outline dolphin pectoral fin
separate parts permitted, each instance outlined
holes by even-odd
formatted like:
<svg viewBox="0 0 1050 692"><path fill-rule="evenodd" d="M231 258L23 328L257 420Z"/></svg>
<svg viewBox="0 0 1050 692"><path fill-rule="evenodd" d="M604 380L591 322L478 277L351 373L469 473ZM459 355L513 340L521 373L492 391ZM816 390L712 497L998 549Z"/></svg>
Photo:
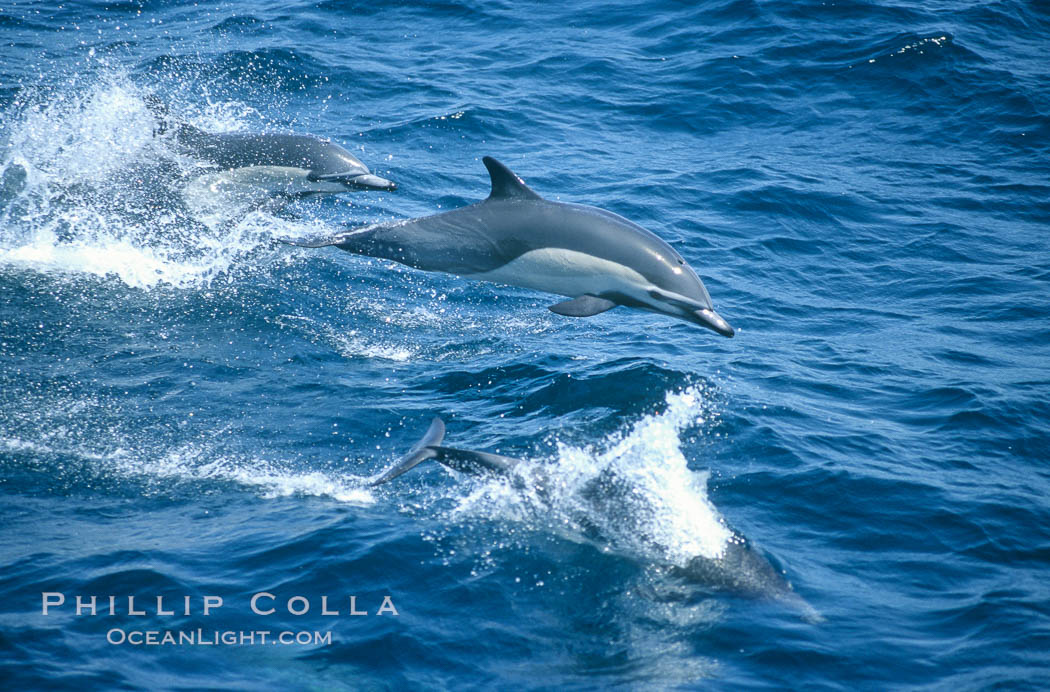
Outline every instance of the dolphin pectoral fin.
<svg viewBox="0 0 1050 692"><path fill-rule="evenodd" d="M423 438L412 447L407 454L375 480L369 482L368 486L376 486L398 477L424 461L438 456L432 446L440 444L444 437L445 425L440 418L435 417Z"/></svg>
<svg viewBox="0 0 1050 692"><path fill-rule="evenodd" d="M549 310L557 314L574 317L587 317L599 314L618 306L614 301L587 294L573 299L549 306Z"/></svg>

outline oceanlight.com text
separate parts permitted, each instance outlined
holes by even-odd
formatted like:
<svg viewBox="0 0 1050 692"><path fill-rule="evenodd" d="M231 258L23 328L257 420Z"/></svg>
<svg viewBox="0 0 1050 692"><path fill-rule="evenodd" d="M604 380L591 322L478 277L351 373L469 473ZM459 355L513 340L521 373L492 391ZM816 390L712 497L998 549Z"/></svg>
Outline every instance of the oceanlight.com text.
<svg viewBox="0 0 1050 692"><path fill-rule="evenodd" d="M127 630L119 628L114 628L107 631L106 638L109 644L119 646L222 646L278 645L291 646L326 646L332 643L332 631L286 631L250 630L246 631L230 630Z"/></svg>

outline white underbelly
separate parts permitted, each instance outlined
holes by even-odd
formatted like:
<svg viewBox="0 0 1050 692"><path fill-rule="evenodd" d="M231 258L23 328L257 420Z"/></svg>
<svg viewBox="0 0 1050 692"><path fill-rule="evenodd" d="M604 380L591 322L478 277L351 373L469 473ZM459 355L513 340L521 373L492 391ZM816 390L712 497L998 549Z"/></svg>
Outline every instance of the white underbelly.
<svg viewBox="0 0 1050 692"><path fill-rule="evenodd" d="M272 199L311 193L334 193L346 191L345 186L335 183L307 180L308 171L301 168L273 166L254 166L229 170L208 172L191 180L182 191L182 197L188 211L198 220L207 224L222 224L264 204Z"/></svg>
<svg viewBox="0 0 1050 692"><path fill-rule="evenodd" d="M337 193L346 191L346 187L339 183L308 180L309 170L297 167L277 166L252 166L206 173L189 183L199 194L214 194L223 195L236 194L240 191L250 188L261 189L272 195L294 195L308 193Z"/></svg>
<svg viewBox="0 0 1050 692"><path fill-rule="evenodd" d="M629 295L638 294L641 288L649 283L642 275L627 266L577 251L555 248L545 248L527 252L499 268L486 272L468 275L470 278L525 287L545 292L574 297L586 294L599 295L613 291Z"/></svg>

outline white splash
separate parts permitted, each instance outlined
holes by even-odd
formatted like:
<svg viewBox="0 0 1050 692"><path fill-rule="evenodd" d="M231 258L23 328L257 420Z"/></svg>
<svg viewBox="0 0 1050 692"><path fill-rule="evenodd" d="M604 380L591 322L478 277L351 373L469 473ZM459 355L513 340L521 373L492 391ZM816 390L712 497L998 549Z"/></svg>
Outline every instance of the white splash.
<svg viewBox="0 0 1050 692"><path fill-rule="evenodd" d="M77 446L30 441L0 436L0 451L43 456L56 456L81 460L90 473L137 482L144 482L147 488L176 483L207 481L236 484L251 489L266 499L289 496L310 496L330 498L340 502L365 505L373 504L376 498L363 484L364 478L351 475L292 469L260 458L221 454L194 444L188 444L156 455L147 449L117 448L102 452L83 449Z"/></svg>
<svg viewBox="0 0 1050 692"><path fill-rule="evenodd" d="M702 426L718 417L699 386L668 395L665 412L644 417L625 433L606 439L603 451L559 445L555 461L527 461L519 470L524 484L490 478L474 486L466 496L459 496L453 515L481 516L542 524L585 534L596 530L606 547L652 560L683 566L694 557L715 557L721 554L732 534L707 495L707 473L691 471L681 449L681 433L689 427Z"/></svg>
<svg viewBox="0 0 1050 692"><path fill-rule="evenodd" d="M1 116L6 139L0 164L0 265L56 275L86 275L116 279L131 287L147 289L163 284L181 288L204 286L230 271L245 257L270 247L274 233L292 235L305 232L297 225L249 205L234 204L199 215L182 201L182 189L198 165L174 153L167 139L154 135L160 124L147 105L147 92L132 83L126 74L110 69L95 80L90 88L73 88L44 95L23 93L12 109ZM234 130L244 126L233 118L234 109L215 107L199 115L213 129Z"/></svg>
<svg viewBox="0 0 1050 692"><path fill-rule="evenodd" d="M372 504L376 501L371 491L361 487L361 478L344 475L335 476L318 471L301 471L282 468L261 458L239 459L223 456L208 460L206 451L191 445L170 452L153 461L129 458L112 457L113 468L129 476L146 475L152 478L169 478L183 480L208 480L227 481L255 489L265 498L292 496L306 496L327 497L342 502L358 504Z"/></svg>

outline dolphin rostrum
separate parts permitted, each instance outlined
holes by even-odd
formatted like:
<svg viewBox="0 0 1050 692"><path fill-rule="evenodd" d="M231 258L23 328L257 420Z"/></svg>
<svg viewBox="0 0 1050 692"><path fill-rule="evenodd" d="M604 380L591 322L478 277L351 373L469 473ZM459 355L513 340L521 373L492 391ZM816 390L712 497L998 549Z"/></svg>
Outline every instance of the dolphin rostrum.
<svg viewBox="0 0 1050 692"><path fill-rule="evenodd" d="M340 193L350 189L393 190L397 188L396 183L372 174L366 165L347 150L331 141L313 136L277 133L210 133L188 124L174 122L160 99L152 94L146 97L147 105L160 122L155 134L165 134L169 129L179 152L200 159L224 171L239 171L242 177L255 183L272 178L271 185L281 185L283 193L308 194Z"/></svg>
<svg viewBox="0 0 1050 692"><path fill-rule="evenodd" d="M422 270L450 273L476 279L509 284L566 296L571 299L549 306L551 312L580 318L595 315L621 305L663 314L698 324L730 338L735 330L714 310L708 291L695 272L671 246L646 229L611 212L590 206L544 200L503 164L487 156L483 160L491 176L492 192L483 202L428 217L368 225L319 240L281 239L290 244L306 247L334 246L352 253L388 259Z"/></svg>
<svg viewBox="0 0 1050 692"><path fill-rule="evenodd" d="M808 622L817 623L824 619L812 606L796 593L784 576L747 538L727 526L730 534L720 554L712 557L694 555L686 564L670 567L670 573L687 581L711 589L745 597L779 600L795 607ZM516 487L521 488L531 484L542 498L546 495L545 487L553 480L543 474L517 472L524 460L486 452L460 449L444 445L445 423L435 416L425 434L409 451L389 468L367 483L372 487L387 483L426 461L432 459L453 470L473 476L503 476ZM624 490L616 480L603 475L593 481L583 495L594 508L623 506L617 499L617 493L631 492L630 488Z"/></svg>

